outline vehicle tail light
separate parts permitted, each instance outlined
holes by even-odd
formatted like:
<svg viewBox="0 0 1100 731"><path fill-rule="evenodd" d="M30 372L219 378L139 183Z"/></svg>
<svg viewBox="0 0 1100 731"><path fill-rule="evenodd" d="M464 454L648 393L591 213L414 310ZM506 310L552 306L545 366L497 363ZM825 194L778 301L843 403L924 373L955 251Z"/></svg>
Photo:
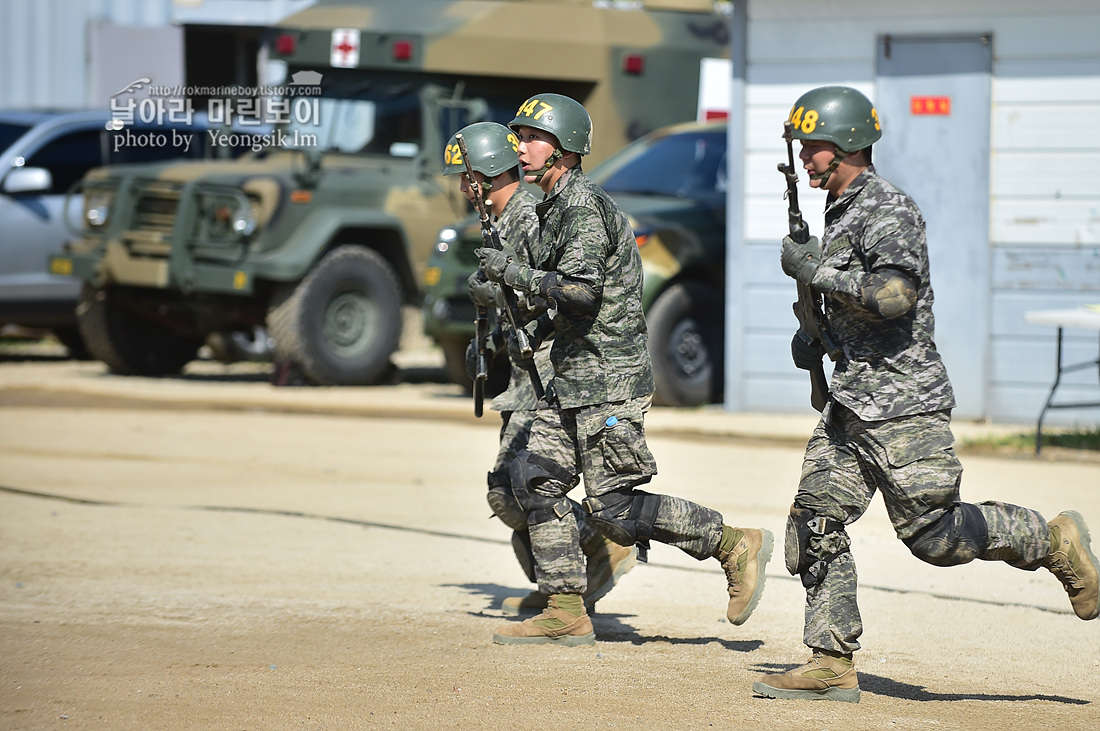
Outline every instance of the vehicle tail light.
<svg viewBox="0 0 1100 731"><path fill-rule="evenodd" d="M394 42L392 49L393 59L397 61L407 61L411 59L413 54L413 45L411 41L405 40L399 40Z"/></svg>
<svg viewBox="0 0 1100 731"><path fill-rule="evenodd" d="M291 55L296 51L297 39L295 35L286 33L280 35L276 38L275 45L275 50L278 55Z"/></svg>
<svg viewBox="0 0 1100 731"><path fill-rule="evenodd" d="M622 56L622 69L624 73L635 75L639 75L644 72L645 58L640 54L629 53Z"/></svg>

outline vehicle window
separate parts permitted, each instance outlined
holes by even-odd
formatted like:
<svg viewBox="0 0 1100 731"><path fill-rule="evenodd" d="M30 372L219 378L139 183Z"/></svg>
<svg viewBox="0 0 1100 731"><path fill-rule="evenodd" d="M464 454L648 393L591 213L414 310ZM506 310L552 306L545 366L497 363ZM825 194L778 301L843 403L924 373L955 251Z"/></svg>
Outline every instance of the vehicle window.
<svg viewBox="0 0 1100 731"><path fill-rule="evenodd" d="M7 148L30 129L30 125L23 125L11 123L0 123L0 151L6 150Z"/></svg>
<svg viewBox="0 0 1100 731"><path fill-rule="evenodd" d="M48 169L52 176L52 186L48 194L63 194L90 169L104 164L101 152L101 138L98 130L91 129L66 134L51 141L34 153L26 160L25 165L31 167L42 167Z"/></svg>
<svg viewBox="0 0 1100 731"><path fill-rule="evenodd" d="M724 131L673 134L657 138L651 143L628 148L594 171L593 179L609 193L627 193L697 198L713 198L724 197L726 185L725 159L726 151L726 135Z"/></svg>
<svg viewBox="0 0 1100 731"><path fill-rule="evenodd" d="M288 142L316 137L318 148L353 153L371 153L388 154L392 144L400 142L421 144L421 114L420 101L416 89L405 88L397 90L375 89L361 92L360 98L322 97L319 101L318 119L293 120L286 130Z"/></svg>

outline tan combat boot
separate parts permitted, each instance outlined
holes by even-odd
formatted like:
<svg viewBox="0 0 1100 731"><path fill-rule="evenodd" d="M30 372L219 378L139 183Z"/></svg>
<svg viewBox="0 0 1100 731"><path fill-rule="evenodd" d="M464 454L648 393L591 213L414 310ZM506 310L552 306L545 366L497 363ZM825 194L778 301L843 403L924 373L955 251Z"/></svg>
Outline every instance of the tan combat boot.
<svg viewBox="0 0 1100 731"><path fill-rule="evenodd" d="M637 548L633 546L623 546L601 536L584 547L586 558L587 588L583 596L586 607L589 612L594 611L596 602L610 592L620 578L637 565Z"/></svg>
<svg viewBox="0 0 1100 731"><path fill-rule="evenodd" d="M773 537L770 531L762 529L748 529L734 528L735 545L728 553L719 549L716 556L720 561L727 577L729 598L727 617L733 625L741 625L749 618L759 601L765 585L765 568L772 555Z"/></svg>
<svg viewBox="0 0 1100 731"><path fill-rule="evenodd" d="M533 591L526 595L521 597L508 597L503 600L501 604L501 611L506 615L513 616L517 616L521 614L536 614L542 612L547 606L547 595L541 593L537 591Z"/></svg>
<svg viewBox="0 0 1100 731"><path fill-rule="evenodd" d="M548 599L547 608L539 615L521 622L513 622L501 626L493 635L494 642L500 644L546 644L550 643L567 646L592 645L595 641L595 634L590 618L586 613L576 616L558 607L558 595L551 595Z"/></svg>
<svg viewBox="0 0 1100 731"><path fill-rule="evenodd" d="M786 673L764 675L752 685L754 693L765 697L785 699L828 700L858 703L860 699L860 690L853 660L847 657L839 657L816 650L807 664Z"/></svg>
<svg viewBox="0 0 1100 731"><path fill-rule="evenodd" d="M587 561L587 588L583 596L585 606L588 612L594 612L596 602L603 597L612 589L619 579L637 565L637 550L635 546L622 546L600 536L589 545L584 547ZM534 614L543 611L547 605L547 595L534 591L522 597L508 597L501 602L501 610L505 615L515 616L523 614Z"/></svg>
<svg viewBox="0 0 1100 731"><path fill-rule="evenodd" d="M1100 575L1100 565L1091 550L1089 531L1081 515L1075 511L1064 511L1048 523L1051 535L1051 552L1044 564L1061 582L1067 592L1074 611L1080 619L1091 620L1100 615L1100 604L1098 600L1098 583Z"/></svg>

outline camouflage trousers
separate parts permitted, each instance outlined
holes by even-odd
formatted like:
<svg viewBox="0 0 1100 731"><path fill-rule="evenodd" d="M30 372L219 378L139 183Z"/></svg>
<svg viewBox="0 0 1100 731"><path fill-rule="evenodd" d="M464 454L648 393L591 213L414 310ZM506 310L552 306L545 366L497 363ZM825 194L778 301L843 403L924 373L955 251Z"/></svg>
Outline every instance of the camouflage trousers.
<svg viewBox="0 0 1100 731"><path fill-rule="evenodd" d="M512 492L510 472L512 464L516 459L519 452L527 448L535 415L535 409L518 411L501 411L502 423L499 440L500 447L492 469L488 474L487 479L489 489L503 489ZM587 520L583 509L579 503L569 500L577 522L581 544L585 545L597 537L597 533Z"/></svg>
<svg viewBox="0 0 1100 731"><path fill-rule="evenodd" d="M649 482L657 472L656 463L646 444L644 434L644 415L650 404L649 397L570 409L541 409L536 411L528 444L529 454L542 464L552 463L556 468L532 481L531 490L546 498L561 499L578 485L583 474L586 495L595 497L618 491L629 495L638 486ZM579 537L575 511L564 512L559 518L530 525L530 535L536 559L536 573L542 593L583 593L586 587L585 565L578 542ZM718 512L683 499L662 495L654 522L653 539L679 548L699 560L711 557L721 538L723 518Z"/></svg>
<svg viewBox="0 0 1100 731"><path fill-rule="evenodd" d="M834 401L815 430L807 446L795 506L846 525L855 521L865 512L876 491L880 492L898 539L912 538L960 505L959 495L962 467L954 452L949 410L866 423ZM828 561L823 581L807 588L804 641L811 648L847 653L858 650L862 623L856 600L857 576L847 533L836 530L809 539L809 557ZM963 556L954 563L964 563L974 559L1002 561L1026 570L1036 570L1050 552L1049 529L1042 515L1032 509L991 501L975 505L985 522L989 539L984 548Z"/></svg>

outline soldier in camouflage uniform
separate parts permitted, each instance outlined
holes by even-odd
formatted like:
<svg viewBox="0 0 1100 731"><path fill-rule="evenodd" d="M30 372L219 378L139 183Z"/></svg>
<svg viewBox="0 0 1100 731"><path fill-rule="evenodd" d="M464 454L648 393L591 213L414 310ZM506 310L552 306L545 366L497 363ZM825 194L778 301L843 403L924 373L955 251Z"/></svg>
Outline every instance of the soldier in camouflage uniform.
<svg viewBox="0 0 1100 731"><path fill-rule="evenodd" d="M638 490L656 474L656 464L645 443L644 418L654 389L641 296L643 268L628 218L607 194L591 182L580 168L581 156L590 152L591 119L576 100L556 94L540 94L525 101L510 126L518 133L520 159L529 182L536 182L547 195L538 205L540 262L533 266L505 252L478 249L486 277L548 304L549 312L538 320L533 335L536 342L552 331L551 363L554 371L546 390L549 408L536 411L528 444L512 464L512 485L526 511L540 589L548 598L548 608L538 617L499 628L493 641L506 644L553 643L575 646L594 642L594 631L580 599L586 588L584 571L579 571L578 526L566 496L583 475L587 496L583 502L591 524L620 546L640 546L642 559L651 539L677 546L699 560L717 557L728 576L728 617L735 625L746 621L759 600L773 540L768 531L730 528L717 512L682 499Z"/></svg>
<svg viewBox="0 0 1100 731"><path fill-rule="evenodd" d="M444 153L444 175L460 175L460 190L473 203L474 194L458 144L457 134L463 135L477 185L503 244L525 261L536 260L534 249L538 242L538 226L534 196L519 184L518 140L511 130L497 123L480 122L465 127L450 139ZM512 542L518 561L530 580L535 581L534 563L525 515L514 497L509 478L509 468L516 455L526 444L538 402L528 373L520 368L511 368L508 390L493 399L492 409L501 412L500 448L492 470L488 474L488 502L495 515L513 531ZM571 503L578 520L588 582L584 599L589 611L636 563L636 550L612 543L587 524L579 504ZM476 272L467 280L471 298L479 307L496 308L503 301L499 286ZM527 596L505 598L501 609L508 614L540 611L546 607L545 595L536 591ZM535 363L544 382L551 373L548 344L535 354ZM488 340L486 357L490 361L503 350L504 336L498 327ZM472 341L467 350L467 367L473 380L476 346Z"/></svg>
<svg viewBox="0 0 1100 731"><path fill-rule="evenodd" d="M867 97L848 87L822 87L806 93L793 106L790 119L812 187L828 191L823 246L816 237L801 245L785 237L780 260L785 273L824 297L827 330L840 350L831 382L831 396L807 447L799 487L788 518L786 548L787 570L800 574L807 593L804 640L813 653L809 663L787 673L762 676L753 686L756 693L770 697L858 702L860 690L853 659L863 627L856 601L856 571L845 526L864 514L876 490L881 493L896 534L917 558L937 566L959 565L977 559L1004 562L1027 571L1047 567L1062 583L1079 618L1096 619L1098 566L1083 518L1070 510L1048 522L1035 510L999 502L965 503L960 501L961 466L954 451L949 415L955 404L951 385L934 342L933 302L924 221L912 198L879 176L871 163L871 146L881 135L877 114ZM823 348L797 334L791 347L799 368L820 367Z"/></svg>

